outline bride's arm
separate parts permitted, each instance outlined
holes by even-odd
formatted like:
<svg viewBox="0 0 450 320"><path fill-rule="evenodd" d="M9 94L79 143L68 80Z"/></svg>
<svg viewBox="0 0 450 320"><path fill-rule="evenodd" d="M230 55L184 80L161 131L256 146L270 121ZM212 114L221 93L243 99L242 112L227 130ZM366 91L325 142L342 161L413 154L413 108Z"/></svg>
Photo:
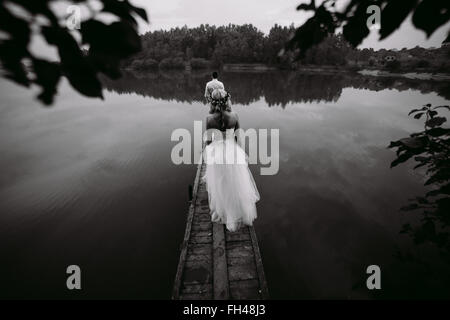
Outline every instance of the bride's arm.
<svg viewBox="0 0 450 320"><path fill-rule="evenodd" d="M236 141L238 145L242 148L243 147L242 143L241 130L239 119L239 118L236 113L236 118L235 133Z"/></svg>
<svg viewBox="0 0 450 320"><path fill-rule="evenodd" d="M206 130L205 135L206 133L205 141L206 145L209 145L212 141L212 131L214 130L211 130L210 124L208 120L208 117L206 120Z"/></svg>

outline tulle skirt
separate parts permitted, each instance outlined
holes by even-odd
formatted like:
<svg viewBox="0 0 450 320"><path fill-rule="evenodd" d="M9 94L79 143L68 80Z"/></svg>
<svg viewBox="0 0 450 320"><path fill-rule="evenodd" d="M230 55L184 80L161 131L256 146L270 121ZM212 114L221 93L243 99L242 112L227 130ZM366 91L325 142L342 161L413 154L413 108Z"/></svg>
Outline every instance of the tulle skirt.
<svg viewBox="0 0 450 320"><path fill-rule="evenodd" d="M203 178L206 182L212 221L226 225L226 228L230 231L235 231L243 225L251 225L257 216L257 212L255 203L261 199L252 175L248 167L245 151L232 139L216 140L206 146L204 153L204 160L206 163L206 171Z"/></svg>

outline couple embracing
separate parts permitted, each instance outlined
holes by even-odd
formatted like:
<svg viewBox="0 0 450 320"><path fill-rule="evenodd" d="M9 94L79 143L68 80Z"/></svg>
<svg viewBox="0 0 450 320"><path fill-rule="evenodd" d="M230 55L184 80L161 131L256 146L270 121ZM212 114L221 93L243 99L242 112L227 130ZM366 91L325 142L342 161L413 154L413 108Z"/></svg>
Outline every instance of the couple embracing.
<svg viewBox="0 0 450 320"><path fill-rule="evenodd" d="M240 138L237 133L240 126L238 115L231 108L230 94L225 89L223 83L218 80L218 72L213 72L211 81L207 83L205 90L205 97L210 106L210 113L207 117L206 121L207 139L204 154L206 165L206 172L203 178L206 183L212 222L224 224L229 231L235 231L244 225L252 225L253 220L257 218L256 203L260 198L255 182L248 167L247 156L241 146Z"/></svg>

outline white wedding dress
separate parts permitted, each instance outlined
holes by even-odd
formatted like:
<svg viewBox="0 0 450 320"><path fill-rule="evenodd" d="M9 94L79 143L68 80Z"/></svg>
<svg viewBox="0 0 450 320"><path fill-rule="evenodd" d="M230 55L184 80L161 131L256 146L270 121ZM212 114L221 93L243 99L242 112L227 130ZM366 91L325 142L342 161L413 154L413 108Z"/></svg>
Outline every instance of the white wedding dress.
<svg viewBox="0 0 450 320"><path fill-rule="evenodd" d="M235 140L234 129L228 129L226 134L214 134L211 143L205 147L204 154L204 159L206 163L206 172L203 178L206 182L212 221L224 224L229 231L235 231L243 225L251 225L257 216L257 212L255 203L261 199L252 175L248 167L247 156L244 150L239 146Z"/></svg>

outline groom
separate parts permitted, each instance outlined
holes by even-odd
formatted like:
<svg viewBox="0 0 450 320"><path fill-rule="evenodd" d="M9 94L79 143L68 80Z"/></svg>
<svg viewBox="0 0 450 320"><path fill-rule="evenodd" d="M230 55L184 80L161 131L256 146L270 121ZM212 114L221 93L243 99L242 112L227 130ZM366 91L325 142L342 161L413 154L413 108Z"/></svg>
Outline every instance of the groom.
<svg viewBox="0 0 450 320"><path fill-rule="evenodd" d="M204 95L208 103L211 103L212 99L211 94L215 89L225 89L223 84L222 82L218 80L218 74L215 70L212 74L212 80L210 81L206 84L205 93Z"/></svg>

